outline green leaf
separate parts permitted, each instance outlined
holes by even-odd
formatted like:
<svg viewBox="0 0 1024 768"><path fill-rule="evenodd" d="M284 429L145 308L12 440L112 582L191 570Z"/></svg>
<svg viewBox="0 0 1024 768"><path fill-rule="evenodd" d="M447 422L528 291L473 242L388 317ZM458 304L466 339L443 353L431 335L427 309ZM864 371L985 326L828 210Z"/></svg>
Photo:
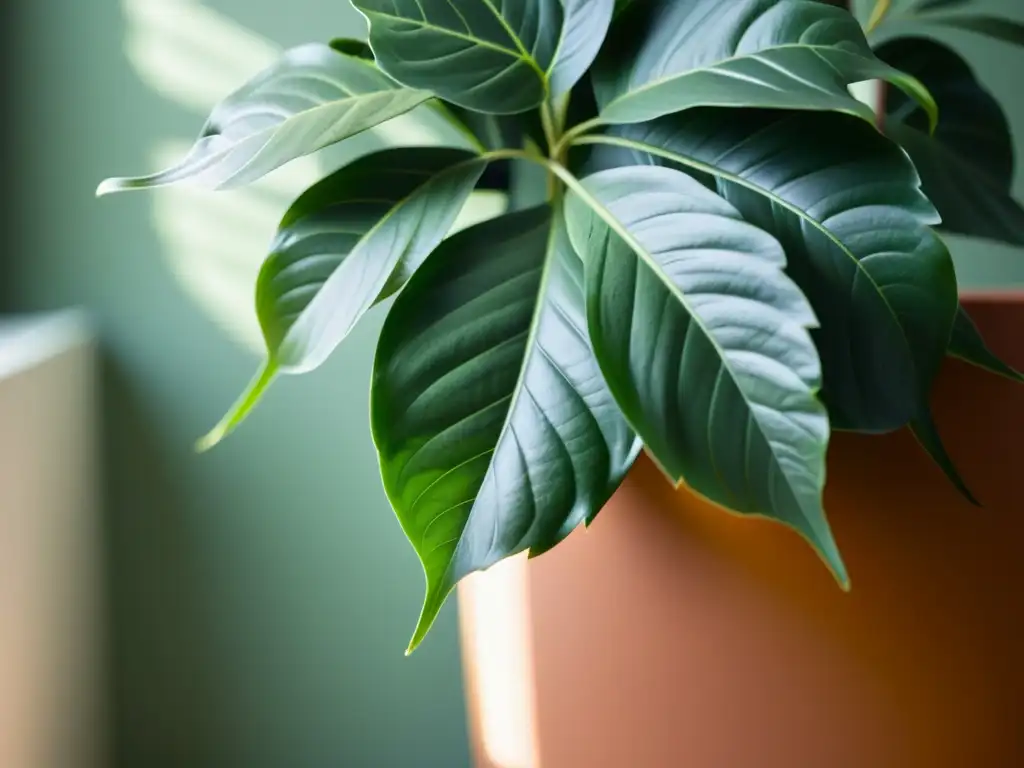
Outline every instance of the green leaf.
<svg viewBox="0 0 1024 768"><path fill-rule="evenodd" d="M927 405L931 383L944 356L957 303L955 277L949 252L927 226L938 218L920 189L917 175L907 156L864 121L829 113L811 114L748 110L698 109L643 125L621 126L613 136L587 139L596 142L615 142L616 149L629 155L604 159L603 163L669 162L697 174L737 208L746 220L778 237L787 251L790 274L809 299L822 326L813 332L824 367L824 393L834 428L873 432L890 431L904 425Z"/></svg>
<svg viewBox="0 0 1024 768"><path fill-rule="evenodd" d="M887 79L910 93L935 117L932 99L918 81L886 65L874 56L857 21L847 11L810 0L654 0L634 7L623 17L632 27L616 32L599 59L595 79L602 120L608 123L642 122L697 106L757 107L850 112L873 122L872 109L853 98L847 87L856 82L873 79Z"/></svg>
<svg viewBox="0 0 1024 768"><path fill-rule="evenodd" d="M953 485L966 500L975 506L982 506L959 472L942 441L929 406L911 421L910 428L912 433L924 449L944 473Z"/></svg>
<svg viewBox="0 0 1024 768"><path fill-rule="evenodd" d="M624 167L600 172L575 185L566 205L571 240L585 262L588 323L595 353L605 378L623 412L668 476L728 509L744 514L768 516L795 529L810 541L844 586L848 579L821 506L829 428L826 411L816 397L822 370L808 329L816 323L812 308L784 271L786 255L776 238L742 220L736 208L685 174L663 167Z"/></svg>
<svg viewBox="0 0 1024 768"><path fill-rule="evenodd" d="M422 641L447 595L460 579L521 551L544 552L600 510L633 461L640 447L602 380L587 338L582 289L582 265L567 240L561 220L545 206L504 216L465 231L445 241L414 276L390 312L381 335L373 376L371 419L386 491L405 531L423 563L427 584L424 606L409 651Z"/></svg>
<svg viewBox="0 0 1024 768"><path fill-rule="evenodd" d="M1004 17L980 14L974 15L961 15L927 19L931 23L949 27L949 28L977 33L995 40L1019 46L1024 46L1024 23Z"/></svg>
<svg viewBox="0 0 1024 768"><path fill-rule="evenodd" d="M421 147L388 149L359 159L311 187L288 210L257 280L256 299L257 312L267 346L268 361L232 410L199 444L204 449L212 447L242 422L278 373L301 374L319 366L368 310L400 288L451 228L486 165L486 160L466 151L451 148Z"/></svg>
<svg viewBox="0 0 1024 768"><path fill-rule="evenodd" d="M975 366L1014 381L1024 383L1024 376L999 358L987 345L977 327L966 311L961 306L957 314L949 344L949 354Z"/></svg>
<svg viewBox="0 0 1024 768"><path fill-rule="evenodd" d="M924 14L938 11L956 9L971 4L974 0L920 0L913 5L911 10L916 14Z"/></svg>
<svg viewBox="0 0 1024 768"><path fill-rule="evenodd" d="M996 99L979 83L969 65L950 48L927 38L905 37L889 41L878 48L878 55L886 61L919 77L935 96L941 110L942 118L934 135L928 135L926 118L913 102L892 89L887 96L886 133L909 153L921 175L924 190L942 216L941 228L954 233L991 239L1017 245L1024 245L1024 209L1010 194L1014 167L1014 145L1007 118Z"/></svg>
<svg viewBox="0 0 1024 768"><path fill-rule="evenodd" d="M450 102L475 111L498 114L519 113L538 106L545 100L567 93L590 67L605 37L614 10L614 0L353 0L353 5L369 20L370 44L382 69L400 82L412 87L429 89Z"/></svg>
<svg viewBox="0 0 1024 768"><path fill-rule="evenodd" d="M433 96L430 92L400 87L360 56L347 55L327 45L311 44L288 50L278 62L216 106L189 154L172 168L146 177L109 179L100 185L97 194L162 186L186 181L209 188L224 189L246 185L292 160L352 136L409 111Z"/></svg>

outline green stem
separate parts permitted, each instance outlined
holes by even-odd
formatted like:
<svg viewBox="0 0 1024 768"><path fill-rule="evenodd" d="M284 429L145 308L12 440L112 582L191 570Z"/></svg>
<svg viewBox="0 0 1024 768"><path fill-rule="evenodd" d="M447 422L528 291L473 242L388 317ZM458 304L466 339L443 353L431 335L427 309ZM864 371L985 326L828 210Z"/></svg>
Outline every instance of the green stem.
<svg viewBox="0 0 1024 768"><path fill-rule="evenodd" d="M549 153L554 158L558 158L555 152L559 142L559 132L550 100L546 100L540 107L541 120ZM549 171L547 182L547 195L549 200L554 200L559 193L557 181Z"/></svg>
<svg viewBox="0 0 1024 768"><path fill-rule="evenodd" d="M603 125L603 121L598 118L594 118L578 124L563 134L551 154L554 157L561 157L564 153L574 141L585 134Z"/></svg>
<svg viewBox="0 0 1024 768"><path fill-rule="evenodd" d="M211 449L219 443L239 425L256 405L277 374L278 370L277 364L269 359L260 369L245 391L219 423L206 435L197 442L196 451L205 452Z"/></svg>
<svg viewBox="0 0 1024 768"><path fill-rule="evenodd" d="M884 19L891 7L891 0L877 0L866 26L866 32L869 33L875 30Z"/></svg>

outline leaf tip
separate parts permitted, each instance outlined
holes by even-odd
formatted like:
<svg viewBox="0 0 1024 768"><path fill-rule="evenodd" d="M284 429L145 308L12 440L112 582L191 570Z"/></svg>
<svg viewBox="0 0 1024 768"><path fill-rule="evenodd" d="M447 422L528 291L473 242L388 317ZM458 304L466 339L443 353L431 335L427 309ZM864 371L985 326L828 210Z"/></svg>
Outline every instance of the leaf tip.
<svg viewBox="0 0 1024 768"><path fill-rule="evenodd" d="M205 435L196 441L194 447L196 452L201 454L210 451L215 447L226 437L228 430L222 427L223 421Z"/></svg>
<svg viewBox="0 0 1024 768"><path fill-rule="evenodd" d="M238 400L216 426L205 435L196 441L195 447L197 452L204 453L214 448L241 424L256 405L276 375L277 369L273 361L268 361L260 370Z"/></svg>
<svg viewBox="0 0 1024 768"><path fill-rule="evenodd" d="M102 181L97 187L95 191L95 197L100 198L124 190L124 179L114 178L109 178Z"/></svg>

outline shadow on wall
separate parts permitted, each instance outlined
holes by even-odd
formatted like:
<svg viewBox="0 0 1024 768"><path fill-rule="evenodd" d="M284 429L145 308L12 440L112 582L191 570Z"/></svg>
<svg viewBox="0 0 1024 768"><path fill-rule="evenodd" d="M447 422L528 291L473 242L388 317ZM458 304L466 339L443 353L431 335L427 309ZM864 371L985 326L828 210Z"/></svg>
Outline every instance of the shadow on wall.
<svg viewBox="0 0 1024 768"><path fill-rule="evenodd" d="M11 311L15 305L15 298L13 294L15 260L12 254L18 252L20 244L17 235L16 223L20 217L20 199L13 195L14 202L5 204L0 211L0 226L5 233L9 233L4 247L0 249L0 314ZM14 103L15 93L14 83L17 75L15 50L4 43L0 48L0 106ZM16 152L14 144L15 136L13 121L0 119L0 170L7 179L11 178ZM0 35L3 30L15 29L15 4L3 1L0 5Z"/></svg>
<svg viewBox="0 0 1024 768"><path fill-rule="evenodd" d="M204 596L203 570L195 555L200 532L190 528L183 491L188 486L175 472L153 424L157 421L137 395L139 387L109 355L101 366L105 512L103 521L107 550L107 596L112 609L108 618L111 726L114 736L112 765L130 765L148 750L149 765L208 765L213 760L226 706L218 702L218 693L224 691L214 666L209 634L200 628L210 626L214 608Z"/></svg>

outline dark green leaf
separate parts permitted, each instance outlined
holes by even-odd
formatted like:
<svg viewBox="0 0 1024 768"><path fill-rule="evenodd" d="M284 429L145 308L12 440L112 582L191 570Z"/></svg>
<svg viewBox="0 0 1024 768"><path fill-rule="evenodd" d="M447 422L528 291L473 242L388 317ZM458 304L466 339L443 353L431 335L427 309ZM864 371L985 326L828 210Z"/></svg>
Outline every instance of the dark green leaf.
<svg viewBox="0 0 1024 768"><path fill-rule="evenodd" d="M371 419L386 490L403 527L421 560L428 580L424 607L409 650L422 642L446 596L461 578L520 551L543 552L600 510L640 449L602 380L587 339L582 290L582 266L567 241L561 221L546 206L505 216L458 233L443 243L414 276L393 307L383 329L374 368Z"/></svg>
<svg viewBox="0 0 1024 768"><path fill-rule="evenodd" d="M611 123L641 122L697 106L761 107L849 112L873 121L872 110L852 97L847 88L852 83L873 79L886 79L905 89L930 110L935 108L928 94L919 83L875 58L857 21L847 11L810 0L729 0L653 0L633 7L623 17L629 28L617 32L601 55L595 77L602 120Z"/></svg>
<svg viewBox="0 0 1024 768"><path fill-rule="evenodd" d="M999 41L1019 46L1024 46L1024 23L1003 17L988 15L959 15L954 16L935 18L930 18L929 22L949 27L954 29L974 32Z"/></svg>
<svg viewBox="0 0 1024 768"><path fill-rule="evenodd" d="M191 152L178 165L157 174L136 178L109 179L100 186L97 194L167 185L187 181L210 188L221 189L246 185L290 161L361 132L413 109L431 97L430 92L400 87L364 58L345 54L324 44L310 44L290 50L275 64L216 106Z"/></svg>
<svg viewBox="0 0 1024 768"><path fill-rule="evenodd" d="M962 7L971 4L975 0L918 0L912 7L913 12L921 14L944 10L950 10Z"/></svg>
<svg viewBox="0 0 1024 768"><path fill-rule="evenodd" d="M912 420L910 426L912 433L924 449L965 499L975 506L981 505L959 472L942 441L933 417L930 406Z"/></svg>
<svg viewBox="0 0 1024 768"><path fill-rule="evenodd" d="M821 506L829 428L827 414L815 395L820 383L820 363L808 329L815 324L814 312L796 285L784 274L785 254L777 239L744 221L729 203L684 174L668 168L628 167L599 172L576 185L566 204L571 240L585 262L588 324L601 371L625 415L669 477L734 512L766 516L789 525L807 537L844 585L847 576Z"/></svg>
<svg viewBox="0 0 1024 768"><path fill-rule="evenodd" d="M370 42L380 67L395 79L412 87L429 89L451 102L479 112L506 114L522 112L568 92L589 68L603 41L613 14L614 0L353 0L353 4L366 16L370 26Z"/></svg>
<svg viewBox="0 0 1024 768"><path fill-rule="evenodd" d="M1000 359L987 345L977 327L964 309L960 307L954 324L949 346L949 354L975 366L1015 381L1024 383L1024 376Z"/></svg>
<svg viewBox="0 0 1024 768"><path fill-rule="evenodd" d="M398 290L448 232L483 171L486 161L468 152L451 148L424 147L391 149L363 157L311 187L288 209L257 282L257 312L269 352L267 362L248 390L222 421L200 444L203 449L214 446L242 421L277 373L303 373L318 367L372 306Z"/></svg>
<svg viewBox="0 0 1024 768"><path fill-rule="evenodd" d="M933 136L928 135L926 118L914 103L892 88L887 96L886 133L909 153L921 175L924 190L942 216L942 229L959 234L982 237L1024 246L1024 210L1010 195L1014 164L1014 149L1008 122L998 102L977 80L968 64L948 47L927 38L906 37L892 40L879 47L878 55L886 61L919 77L934 95L940 107L942 118Z"/></svg>
<svg viewBox="0 0 1024 768"><path fill-rule="evenodd" d="M618 150L631 152L634 161L674 163L706 178L748 221L775 235L787 249L789 272L809 298L821 325L814 333L824 368L824 393L834 427L876 432L897 429L927 405L931 382L944 356L957 301L955 278L949 252L926 225L937 220L934 209L920 191L916 172L904 154L865 122L842 115L699 109L644 125L622 126L612 138L592 140L618 142Z"/></svg>

